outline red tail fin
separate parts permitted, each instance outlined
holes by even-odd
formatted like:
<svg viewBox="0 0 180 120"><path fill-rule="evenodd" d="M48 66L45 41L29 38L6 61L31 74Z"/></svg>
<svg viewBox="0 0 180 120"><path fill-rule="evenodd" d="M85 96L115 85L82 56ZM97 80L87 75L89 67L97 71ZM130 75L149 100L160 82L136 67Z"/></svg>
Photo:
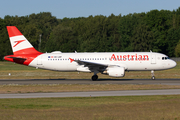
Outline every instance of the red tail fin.
<svg viewBox="0 0 180 120"><path fill-rule="evenodd" d="M41 53L37 51L29 42L19 30L14 26L7 26L7 29L9 36L11 44L11 45L14 55L23 54L37 54Z"/></svg>

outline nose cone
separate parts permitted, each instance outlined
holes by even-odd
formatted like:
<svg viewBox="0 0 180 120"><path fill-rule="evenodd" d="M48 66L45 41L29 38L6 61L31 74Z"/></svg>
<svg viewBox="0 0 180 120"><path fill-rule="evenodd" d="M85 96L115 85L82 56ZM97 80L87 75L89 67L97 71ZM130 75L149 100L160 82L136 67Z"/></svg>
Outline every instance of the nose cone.
<svg viewBox="0 0 180 120"><path fill-rule="evenodd" d="M171 64L171 68L173 68L178 64L176 62L172 60L170 66Z"/></svg>

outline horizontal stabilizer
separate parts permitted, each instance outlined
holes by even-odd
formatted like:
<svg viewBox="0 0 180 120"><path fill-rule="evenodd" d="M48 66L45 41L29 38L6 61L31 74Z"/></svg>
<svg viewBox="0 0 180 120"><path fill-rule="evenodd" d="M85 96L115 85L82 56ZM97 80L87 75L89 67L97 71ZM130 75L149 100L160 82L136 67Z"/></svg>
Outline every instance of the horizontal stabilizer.
<svg viewBox="0 0 180 120"><path fill-rule="evenodd" d="M21 60L26 60L27 58L14 57L6 57L9 58Z"/></svg>

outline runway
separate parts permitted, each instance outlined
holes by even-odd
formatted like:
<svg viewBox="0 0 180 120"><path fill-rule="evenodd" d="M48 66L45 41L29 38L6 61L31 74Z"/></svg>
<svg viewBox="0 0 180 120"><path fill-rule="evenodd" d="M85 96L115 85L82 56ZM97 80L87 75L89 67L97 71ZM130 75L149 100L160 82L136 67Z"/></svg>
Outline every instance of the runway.
<svg viewBox="0 0 180 120"><path fill-rule="evenodd" d="M3 80L1 78L0 83L0 85L16 84L21 85L40 84L134 84L143 85L152 84L175 85L180 85L180 79L158 79L154 80L148 79L100 79L97 81L93 81L89 79L17 79L11 80L13 79ZM116 91L105 91L85 92L70 92L50 93L33 93L13 94L0 94L0 99L3 98L40 98L63 97L92 97L111 96L126 96L153 95L179 95L180 93L180 89L169 89L167 90L136 90Z"/></svg>
<svg viewBox="0 0 180 120"><path fill-rule="evenodd" d="M0 85L16 84L21 85L38 84L140 84L144 85L151 84L155 84L172 85L180 85L180 79L158 79L154 80L148 79L100 79L97 81L93 81L89 79L13 79L15 80L9 79L5 79L7 80L0 79Z"/></svg>
<svg viewBox="0 0 180 120"><path fill-rule="evenodd" d="M168 90L134 90L118 91L104 91L88 92L68 92L52 93L33 93L17 94L0 94L0 99L7 98L53 98L57 97L55 98L66 97L94 97L111 96L134 96L151 95L179 95L180 93L180 89L170 89Z"/></svg>

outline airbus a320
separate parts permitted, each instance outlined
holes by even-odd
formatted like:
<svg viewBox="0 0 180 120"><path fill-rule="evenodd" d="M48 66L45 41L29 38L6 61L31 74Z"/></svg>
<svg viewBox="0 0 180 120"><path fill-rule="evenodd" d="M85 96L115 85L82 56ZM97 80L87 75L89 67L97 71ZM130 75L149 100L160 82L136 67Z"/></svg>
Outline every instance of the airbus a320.
<svg viewBox="0 0 180 120"><path fill-rule="evenodd" d="M96 74L100 73L108 75L114 77L124 77L125 75L125 71L151 71L152 77L151 79L155 80L154 71L159 70L163 70L172 68L176 66L176 62L170 59L165 55L161 53L149 52L104 52L82 53L63 53L59 51L57 51L49 53L42 53L36 50L24 36L15 26L7 26L7 30L9 35L11 45L13 53L13 55L8 55L4 57L4 61L5 60L25 65L38 68L59 71L66 71L91 72L95 74L92 76L92 80L94 81L98 79L98 75Z"/></svg>

